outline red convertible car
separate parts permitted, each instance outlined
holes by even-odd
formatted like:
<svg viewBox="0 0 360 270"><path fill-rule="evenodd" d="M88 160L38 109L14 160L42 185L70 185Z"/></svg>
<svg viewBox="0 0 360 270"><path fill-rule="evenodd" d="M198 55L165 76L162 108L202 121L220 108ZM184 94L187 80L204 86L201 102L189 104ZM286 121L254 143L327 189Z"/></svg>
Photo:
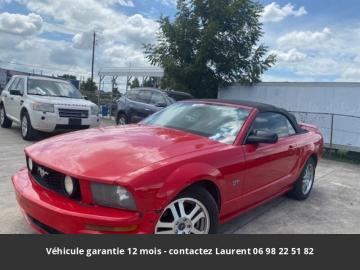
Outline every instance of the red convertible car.
<svg viewBox="0 0 360 270"><path fill-rule="evenodd" d="M36 231L43 233L145 233L168 234L201 234L216 233L219 225L242 213L285 193L301 201L309 196L314 182L315 170L323 149L323 139L317 127L297 123L295 117L286 111L266 104L217 100L194 100L176 103L135 125L102 128L76 132L51 138L32 145L25 150L27 166L12 177L18 202L27 220Z"/></svg>

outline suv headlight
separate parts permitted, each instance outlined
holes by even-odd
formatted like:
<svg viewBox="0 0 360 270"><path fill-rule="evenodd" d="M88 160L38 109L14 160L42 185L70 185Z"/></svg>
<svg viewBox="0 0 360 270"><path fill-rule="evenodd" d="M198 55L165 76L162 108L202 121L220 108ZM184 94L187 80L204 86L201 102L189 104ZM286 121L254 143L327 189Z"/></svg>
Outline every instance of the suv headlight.
<svg viewBox="0 0 360 270"><path fill-rule="evenodd" d="M99 113L99 111L98 106L91 106L91 115L98 115Z"/></svg>
<svg viewBox="0 0 360 270"><path fill-rule="evenodd" d="M52 104L36 102L35 101L32 105L33 110L38 111L54 113L55 109L54 111L54 105Z"/></svg>
<svg viewBox="0 0 360 270"><path fill-rule="evenodd" d="M131 193L125 188L120 186L104 184L92 182L91 185L92 196L95 203L99 205L129 210L136 210L136 205L133 197Z"/></svg>

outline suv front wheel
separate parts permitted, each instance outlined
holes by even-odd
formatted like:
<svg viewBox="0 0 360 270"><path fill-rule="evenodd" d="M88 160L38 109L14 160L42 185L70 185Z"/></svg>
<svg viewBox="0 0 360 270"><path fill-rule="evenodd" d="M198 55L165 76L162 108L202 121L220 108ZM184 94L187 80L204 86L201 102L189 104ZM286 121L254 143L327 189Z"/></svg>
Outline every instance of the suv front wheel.
<svg viewBox="0 0 360 270"><path fill-rule="evenodd" d="M38 135L36 130L34 129L33 128L31 124L30 118L27 112L26 112L22 114L21 119L21 134L23 139L29 141L36 139L37 135Z"/></svg>
<svg viewBox="0 0 360 270"><path fill-rule="evenodd" d="M5 109L3 105L4 104L0 104L0 123L1 127L6 128L11 128L12 124L12 121L7 117Z"/></svg>

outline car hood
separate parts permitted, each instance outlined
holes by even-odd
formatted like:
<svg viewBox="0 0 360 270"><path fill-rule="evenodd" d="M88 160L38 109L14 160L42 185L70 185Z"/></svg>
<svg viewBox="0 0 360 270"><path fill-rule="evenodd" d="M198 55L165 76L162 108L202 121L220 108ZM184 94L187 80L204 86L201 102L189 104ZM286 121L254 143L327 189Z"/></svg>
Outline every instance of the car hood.
<svg viewBox="0 0 360 270"><path fill-rule="evenodd" d="M84 131L75 132L50 138L26 148L25 152L36 162L46 167L78 178L90 180L95 179L104 182L131 179L131 175L135 175L135 172L151 164L196 151L204 150L211 147L215 147L222 144L206 138L176 130L152 126L139 125L124 126L92 129Z"/></svg>
<svg viewBox="0 0 360 270"><path fill-rule="evenodd" d="M34 96L29 95L32 100L38 102L47 103L62 106L74 106L89 107L95 104L90 101L83 99L68 98L60 97L54 97L38 96L32 95Z"/></svg>

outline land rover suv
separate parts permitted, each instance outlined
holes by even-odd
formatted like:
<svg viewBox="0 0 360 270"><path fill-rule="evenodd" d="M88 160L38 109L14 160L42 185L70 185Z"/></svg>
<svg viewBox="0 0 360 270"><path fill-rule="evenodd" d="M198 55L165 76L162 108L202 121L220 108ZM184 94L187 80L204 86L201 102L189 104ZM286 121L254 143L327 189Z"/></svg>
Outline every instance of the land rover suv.
<svg viewBox="0 0 360 270"><path fill-rule="evenodd" d="M73 130L84 129L99 126L98 107L93 103L84 99L79 90L74 87L71 83L65 80L38 76L13 76L2 92L0 98L0 123L2 128L11 128L13 122L17 123L21 125L21 134L24 140L34 140L40 131L49 133L57 131Z"/></svg>

